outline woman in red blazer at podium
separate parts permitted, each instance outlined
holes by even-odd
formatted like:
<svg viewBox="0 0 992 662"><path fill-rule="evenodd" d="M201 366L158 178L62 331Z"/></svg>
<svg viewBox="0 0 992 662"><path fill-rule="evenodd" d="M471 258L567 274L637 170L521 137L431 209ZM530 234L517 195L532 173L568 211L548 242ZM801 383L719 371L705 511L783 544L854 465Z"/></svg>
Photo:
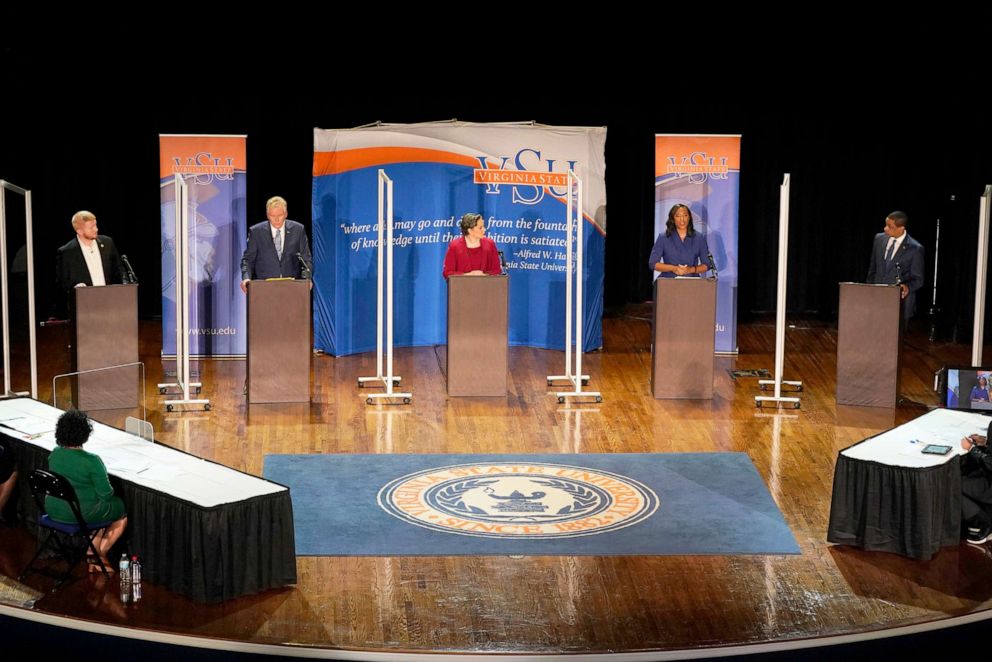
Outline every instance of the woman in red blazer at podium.
<svg viewBox="0 0 992 662"><path fill-rule="evenodd" d="M452 275L500 275L502 271L496 243L484 236L485 232L484 222L481 213L467 213L461 219L459 225L463 236L452 240L449 244L444 262L443 275L445 279Z"/></svg>

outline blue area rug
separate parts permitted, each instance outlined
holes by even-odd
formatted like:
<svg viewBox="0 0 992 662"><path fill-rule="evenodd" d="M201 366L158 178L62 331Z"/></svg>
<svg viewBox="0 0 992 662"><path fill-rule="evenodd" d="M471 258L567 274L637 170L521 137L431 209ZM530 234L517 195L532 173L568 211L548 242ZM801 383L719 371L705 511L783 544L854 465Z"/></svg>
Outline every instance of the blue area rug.
<svg viewBox="0 0 992 662"><path fill-rule="evenodd" d="M269 455L265 457L264 477L291 487L298 556L502 555L622 555L799 554L798 545L748 456L743 453L692 453L684 454L470 455Z"/></svg>

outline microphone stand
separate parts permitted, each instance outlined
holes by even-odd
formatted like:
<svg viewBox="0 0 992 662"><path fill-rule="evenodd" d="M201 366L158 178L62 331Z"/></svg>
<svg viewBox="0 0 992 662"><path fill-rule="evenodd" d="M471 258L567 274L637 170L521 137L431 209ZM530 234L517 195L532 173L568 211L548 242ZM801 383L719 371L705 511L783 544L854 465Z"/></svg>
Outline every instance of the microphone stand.
<svg viewBox="0 0 992 662"><path fill-rule="evenodd" d="M126 255L121 255L121 261L125 268L124 279L125 284L137 284L138 282L136 275Z"/></svg>
<svg viewBox="0 0 992 662"><path fill-rule="evenodd" d="M301 275L304 279L311 280L312 278L312 271L310 267L302 256L298 251L295 255L302 266Z"/></svg>

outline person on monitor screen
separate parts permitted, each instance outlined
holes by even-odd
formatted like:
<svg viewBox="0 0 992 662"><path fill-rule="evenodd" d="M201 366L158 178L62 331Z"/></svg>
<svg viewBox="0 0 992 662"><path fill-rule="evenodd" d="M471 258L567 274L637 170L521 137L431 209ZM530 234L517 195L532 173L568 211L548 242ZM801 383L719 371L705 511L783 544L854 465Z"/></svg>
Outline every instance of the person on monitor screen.
<svg viewBox="0 0 992 662"><path fill-rule="evenodd" d="M883 232L875 236L872 251L867 283L872 284L899 284L903 302L902 317L904 327L915 311L915 294L924 284L924 252L921 244L907 234L906 228L909 218L904 212L894 211L886 217Z"/></svg>
<svg viewBox="0 0 992 662"><path fill-rule="evenodd" d="M443 276L446 280L450 275L500 275L502 271L496 242L484 236L485 226L482 215L477 213L465 213L459 223L462 236L454 239L449 243L443 265Z"/></svg>
<svg viewBox="0 0 992 662"><path fill-rule="evenodd" d="M974 544L982 544L992 539L992 453L987 446L987 435L974 434L962 439L961 446L969 452L961 457L962 499L962 520L967 542Z"/></svg>
<svg viewBox="0 0 992 662"><path fill-rule="evenodd" d="M247 245L241 261L242 280L240 289L247 294L249 282L254 279L285 278L301 278L310 280L312 265L310 250L305 228L302 224L292 220L288 220L287 201L278 195L267 200L266 207L267 220L252 226L249 230Z"/></svg>
<svg viewBox="0 0 992 662"><path fill-rule="evenodd" d="M969 397L970 401L975 402L990 402L990 397L987 377L983 375L978 378L978 384L972 388Z"/></svg>
<svg viewBox="0 0 992 662"><path fill-rule="evenodd" d="M658 236L649 258L649 268L655 272L659 272L661 278L673 278L679 276L697 277L708 270L709 252L705 237L694 229L692 213L687 205L675 204L669 211L665 232Z"/></svg>

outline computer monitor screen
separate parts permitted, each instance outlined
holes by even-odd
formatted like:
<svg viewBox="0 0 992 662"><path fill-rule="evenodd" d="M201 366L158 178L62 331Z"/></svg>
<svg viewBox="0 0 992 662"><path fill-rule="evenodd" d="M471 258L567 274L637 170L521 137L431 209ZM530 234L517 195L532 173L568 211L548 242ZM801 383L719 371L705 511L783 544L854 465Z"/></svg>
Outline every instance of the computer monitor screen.
<svg viewBox="0 0 992 662"><path fill-rule="evenodd" d="M948 366L945 371L941 390L941 406L951 409L992 412L992 367L958 367Z"/></svg>

